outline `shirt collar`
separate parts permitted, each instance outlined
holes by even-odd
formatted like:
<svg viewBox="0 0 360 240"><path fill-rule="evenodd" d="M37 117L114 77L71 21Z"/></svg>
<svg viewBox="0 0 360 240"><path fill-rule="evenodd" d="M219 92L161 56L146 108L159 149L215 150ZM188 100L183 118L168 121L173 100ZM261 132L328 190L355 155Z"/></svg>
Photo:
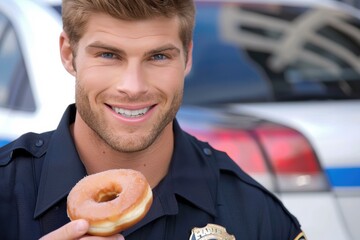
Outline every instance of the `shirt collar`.
<svg viewBox="0 0 360 240"><path fill-rule="evenodd" d="M200 147L195 142L193 137L182 131L177 121L174 121L175 145L174 152L169 174L174 188L174 193L181 196L203 210L215 216L216 210L215 211L216 197L216 177L210 166L208 161L211 161L211 154L207 150ZM203 152L209 153L207 155Z"/></svg>
<svg viewBox="0 0 360 240"><path fill-rule="evenodd" d="M171 164L167 175L154 190L154 193L162 204L164 214L176 214L178 211L176 196L180 196L199 208L214 216L216 213L215 207L216 201L216 193L217 189L216 182L216 176L208 165L208 162L211 154L204 154L203 152L208 150L201 149L192 141L193 137L182 131L176 119L174 122L175 144L174 151Z"/></svg>

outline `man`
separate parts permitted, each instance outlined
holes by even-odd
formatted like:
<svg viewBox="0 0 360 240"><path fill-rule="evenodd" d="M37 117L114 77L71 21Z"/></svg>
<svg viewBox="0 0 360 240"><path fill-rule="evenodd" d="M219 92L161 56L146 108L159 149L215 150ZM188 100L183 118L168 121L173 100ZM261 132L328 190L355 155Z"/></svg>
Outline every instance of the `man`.
<svg viewBox="0 0 360 240"><path fill-rule="evenodd" d="M231 239L231 235L237 239L272 239L276 240L305 239L298 222L285 208L279 200L243 172L224 154L213 149L207 144L199 141L182 131L175 118L181 103L185 76L190 72L192 63L192 34L195 10L193 0L63 0L63 17L64 29L60 37L60 49L62 62L67 71L76 79L76 105L69 105L56 131L39 134L26 134L3 148L0 154L0 172L1 180L0 205L1 239L88 239L96 238L85 235L90 225L84 220L69 222L66 213L66 196L77 181L87 175L111 169L122 168L134 169L143 173L153 189L154 200L149 212L141 222L110 239L188 239Z"/></svg>

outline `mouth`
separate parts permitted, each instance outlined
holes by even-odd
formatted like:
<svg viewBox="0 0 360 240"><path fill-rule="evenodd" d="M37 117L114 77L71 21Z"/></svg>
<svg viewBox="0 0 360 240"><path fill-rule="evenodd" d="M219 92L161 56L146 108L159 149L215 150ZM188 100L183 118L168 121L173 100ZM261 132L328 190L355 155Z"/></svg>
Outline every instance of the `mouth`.
<svg viewBox="0 0 360 240"><path fill-rule="evenodd" d="M139 109L131 109L133 110L123 108L113 107L112 106L113 111L114 111L118 114L124 117L129 118L135 118L143 116L151 109L151 107L147 107Z"/></svg>

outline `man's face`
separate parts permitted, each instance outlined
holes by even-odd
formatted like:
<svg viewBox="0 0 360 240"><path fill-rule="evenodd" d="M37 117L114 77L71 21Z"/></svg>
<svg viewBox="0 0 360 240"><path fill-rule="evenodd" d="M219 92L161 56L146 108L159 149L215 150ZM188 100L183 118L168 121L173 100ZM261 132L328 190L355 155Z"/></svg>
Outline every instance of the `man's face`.
<svg viewBox="0 0 360 240"><path fill-rule="evenodd" d="M89 20L85 33L79 42L74 62L75 68L74 74L76 78L76 103L81 119L94 134L115 150L123 152L133 152L143 150L153 143L162 132L164 128L171 129L171 124L181 103L185 75L191 70L191 59L186 61L183 46L179 36L179 24L177 19L160 18L143 21L127 21L117 20L109 16L95 13ZM191 58L191 48L188 56Z"/></svg>

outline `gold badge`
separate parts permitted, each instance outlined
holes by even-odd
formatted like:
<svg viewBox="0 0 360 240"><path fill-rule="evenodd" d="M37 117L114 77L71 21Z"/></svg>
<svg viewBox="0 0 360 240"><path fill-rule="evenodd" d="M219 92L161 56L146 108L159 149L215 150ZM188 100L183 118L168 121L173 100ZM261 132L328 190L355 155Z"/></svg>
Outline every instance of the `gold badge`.
<svg viewBox="0 0 360 240"><path fill-rule="evenodd" d="M224 227L214 224L207 224L206 226L202 228L198 228L196 227L192 229L192 232L190 237L189 240L236 240L234 236L233 235L229 235Z"/></svg>

